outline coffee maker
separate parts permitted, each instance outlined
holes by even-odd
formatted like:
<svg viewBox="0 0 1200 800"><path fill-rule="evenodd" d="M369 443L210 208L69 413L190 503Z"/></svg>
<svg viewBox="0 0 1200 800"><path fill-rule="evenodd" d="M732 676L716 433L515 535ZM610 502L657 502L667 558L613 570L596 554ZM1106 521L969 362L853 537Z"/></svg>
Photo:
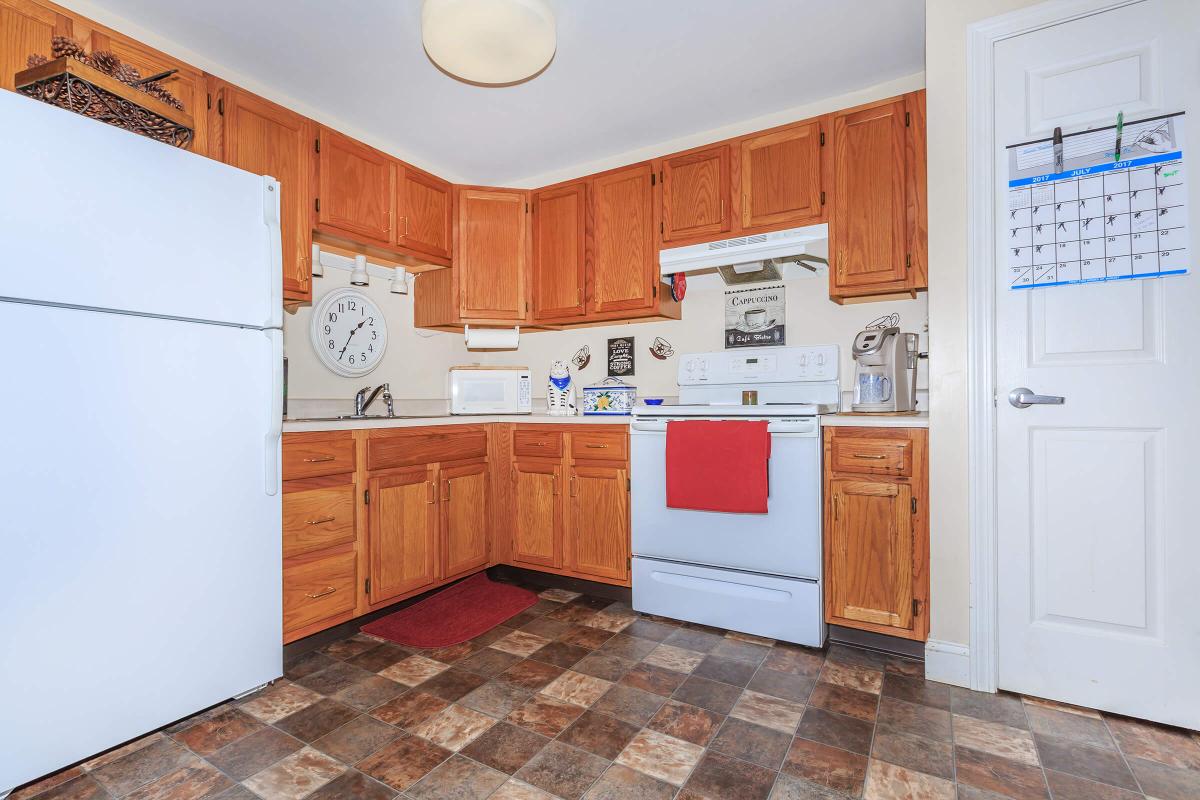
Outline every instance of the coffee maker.
<svg viewBox="0 0 1200 800"><path fill-rule="evenodd" d="M901 333L898 327L869 328L858 333L853 342L852 351L855 361L855 371L852 410L856 412L905 412L914 410L916 405L916 375L918 359L918 335L914 333Z"/></svg>

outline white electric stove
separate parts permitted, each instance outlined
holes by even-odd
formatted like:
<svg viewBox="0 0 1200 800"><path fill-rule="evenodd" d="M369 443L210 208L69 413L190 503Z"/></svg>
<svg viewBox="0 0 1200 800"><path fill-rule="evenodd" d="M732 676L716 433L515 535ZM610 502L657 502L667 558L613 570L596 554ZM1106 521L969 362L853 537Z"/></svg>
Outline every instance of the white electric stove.
<svg viewBox="0 0 1200 800"><path fill-rule="evenodd" d="M631 427L633 603L635 610L812 646L822 646L825 636L822 608L821 457L819 414L836 412L840 398L837 345L752 349L685 355L679 360L679 403L659 406L637 405ZM772 446L768 472L770 489L767 514L739 514L667 508L666 501L666 434L672 420L767 420Z"/></svg>

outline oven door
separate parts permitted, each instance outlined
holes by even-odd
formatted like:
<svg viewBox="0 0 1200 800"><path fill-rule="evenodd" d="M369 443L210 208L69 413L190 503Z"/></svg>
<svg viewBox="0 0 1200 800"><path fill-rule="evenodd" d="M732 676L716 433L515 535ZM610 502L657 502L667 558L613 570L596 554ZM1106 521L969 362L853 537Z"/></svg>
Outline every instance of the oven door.
<svg viewBox="0 0 1200 800"><path fill-rule="evenodd" d="M771 454L769 465L770 494L767 514L739 514L667 508L666 499L666 420L638 419L631 426L631 487L632 551L635 556L784 576L820 580L822 559L821 518L821 454L818 419L814 418L770 422Z"/></svg>

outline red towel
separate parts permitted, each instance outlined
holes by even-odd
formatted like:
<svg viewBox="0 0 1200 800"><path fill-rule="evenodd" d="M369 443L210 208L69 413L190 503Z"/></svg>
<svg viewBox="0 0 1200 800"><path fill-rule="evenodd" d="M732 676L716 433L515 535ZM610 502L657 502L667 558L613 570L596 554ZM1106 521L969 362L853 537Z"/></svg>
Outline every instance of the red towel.
<svg viewBox="0 0 1200 800"><path fill-rule="evenodd" d="M666 488L667 506L672 508L739 513L768 513L768 467L771 445L767 421L727 421L695 420L668 422L666 438Z"/></svg>

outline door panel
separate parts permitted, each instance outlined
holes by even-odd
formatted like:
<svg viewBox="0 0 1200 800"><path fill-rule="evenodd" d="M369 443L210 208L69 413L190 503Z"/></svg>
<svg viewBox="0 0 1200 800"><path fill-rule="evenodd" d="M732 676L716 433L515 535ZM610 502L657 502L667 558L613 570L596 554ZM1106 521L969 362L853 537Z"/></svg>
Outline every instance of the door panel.
<svg viewBox="0 0 1200 800"><path fill-rule="evenodd" d="M746 138L741 142L740 163L741 224L744 229L783 224L801 224L815 219L821 215L820 122L815 121L779 131Z"/></svg>
<svg viewBox="0 0 1200 800"><path fill-rule="evenodd" d="M728 202L730 179L730 145L720 145L703 151L664 159L661 166L662 184L663 243L725 232L731 230Z"/></svg>
<svg viewBox="0 0 1200 800"><path fill-rule="evenodd" d="M1200 728L1200 687L1193 678L1200 655L1200 630L1195 613L1196 586L1200 585L1200 543L1194 527L1195 454L1200 451L1200 426L1195 425L1194 398L1200 386L1200 355L1191 343L1200 284L1191 276L1010 291L1007 268L995 274L997 415L998 682L1001 688L1191 728ZM1002 210L1008 198L1006 145L1043 139L1061 125L1066 132L1112 125L1117 110L1124 109L1126 124L1165 112L1200 110L1200 54L1193 45L1200 33L1200 7L1185 0L1148 0L1009 38L997 44L994 88L996 201ZM1014 408L1006 395L1018 386L1065 398L1064 404ZM996 221L997 264L1006 265L1006 220ZM1188 126L1183 151L1200 148L1196 126ZM1200 228L1200 214L1189 208L1189 225Z"/></svg>
<svg viewBox="0 0 1200 800"><path fill-rule="evenodd" d="M516 461L513 465L513 561L558 568L562 566L562 532L561 467L555 462Z"/></svg>
<svg viewBox="0 0 1200 800"><path fill-rule="evenodd" d="M386 155L330 129L321 128L320 136L318 200L320 204L317 214L318 224L388 245L391 240L393 187L395 164Z"/></svg>
<svg viewBox="0 0 1200 800"><path fill-rule="evenodd" d="M835 479L829 485L832 522L826 538L832 561L827 583L829 595L827 621L836 622L838 618L886 626L906 631L912 628L914 599L913 568L916 557L911 506L912 494L908 484L869 480Z"/></svg>
<svg viewBox="0 0 1200 800"><path fill-rule="evenodd" d="M648 163L591 178L592 247L589 277L588 307L590 311L599 313L652 307L655 301L654 290L657 282L658 256L653 229L653 192L651 184L652 169Z"/></svg>
<svg viewBox="0 0 1200 800"><path fill-rule="evenodd" d="M459 195L459 248L454 269L458 271L461 316L465 319L490 319L521 320L525 318L526 307L527 197L525 192L517 190L495 190L461 189Z"/></svg>
<svg viewBox="0 0 1200 800"><path fill-rule="evenodd" d="M449 258L451 254L452 228L452 188L450 184L426 173L407 166L399 166L397 207L401 216L396 235L399 246L431 255Z"/></svg>
<svg viewBox="0 0 1200 800"><path fill-rule="evenodd" d="M625 469L602 467L576 467L572 470L570 482L570 520L567 534L569 565L571 570L578 573L623 580L628 576L629 558L629 515L627 473Z"/></svg>
<svg viewBox="0 0 1200 800"><path fill-rule="evenodd" d="M51 41L55 34L71 35L71 22L68 18L27 0L0 0L0 88L10 90L14 89L14 74L27 68L27 57L32 54L38 54L49 58L51 54Z"/></svg>
<svg viewBox="0 0 1200 800"><path fill-rule="evenodd" d="M441 552L441 578L445 579L486 566L488 559L488 530L489 510L487 486L487 463L479 463L453 467L444 467L440 470L442 539Z"/></svg>
<svg viewBox="0 0 1200 800"><path fill-rule="evenodd" d="M586 247L586 216L587 202L586 183L581 182L557 188L535 192L532 199L533 215L533 315L535 319L559 319L583 316L585 310L584 299Z"/></svg>
<svg viewBox="0 0 1200 800"><path fill-rule="evenodd" d="M370 601L375 603L431 585L436 581L437 516L435 476L432 467L370 480L369 529L371 576Z"/></svg>

